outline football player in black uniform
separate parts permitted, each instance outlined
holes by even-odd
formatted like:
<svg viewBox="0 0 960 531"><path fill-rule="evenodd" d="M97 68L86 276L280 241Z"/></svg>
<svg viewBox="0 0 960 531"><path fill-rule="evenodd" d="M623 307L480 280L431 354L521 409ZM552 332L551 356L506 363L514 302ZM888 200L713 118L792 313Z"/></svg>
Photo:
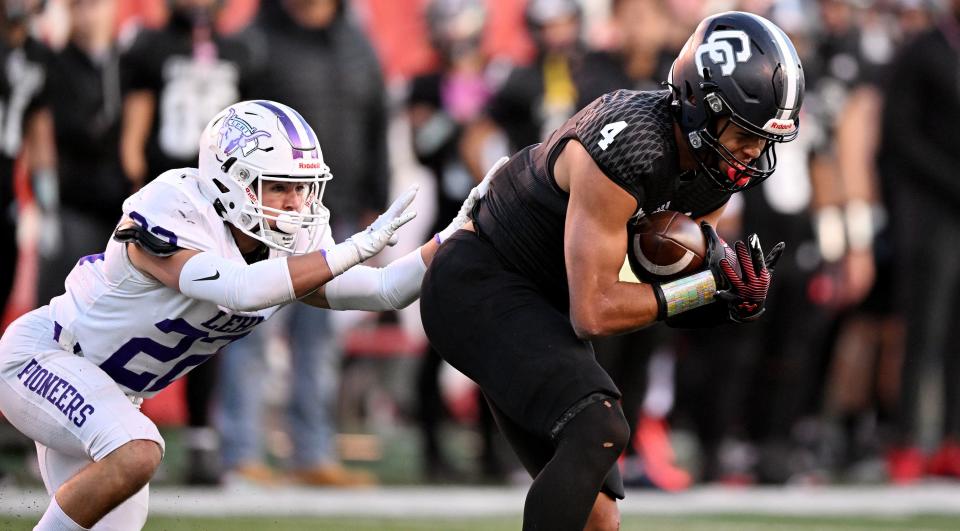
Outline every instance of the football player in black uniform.
<svg viewBox="0 0 960 531"><path fill-rule="evenodd" d="M621 90L602 96L576 114L543 143L524 148L499 169L474 213L472 227L458 232L439 251L422 284L421 313L429 339L446 360L481 385L502 430L535 481L526 498L523 529L615 529L620 524L616 500L625 494L615 463L630 436L618 399L621 393L595 359L588 340L641 328L662 320L673 326L709 326L728 320L751 321L762 313L772 267L783 245L764 257L755 235L729 249L712 229L730 196L771 176L776 164L775 145L795 138L804 86L802 70L793 45L781 30L761 16L729 11L703 20L672 65L667 90L642 92ZM618 282L632 221L660 209L678 210L701 220L708 247L704 271L663 285Z"/></svg>

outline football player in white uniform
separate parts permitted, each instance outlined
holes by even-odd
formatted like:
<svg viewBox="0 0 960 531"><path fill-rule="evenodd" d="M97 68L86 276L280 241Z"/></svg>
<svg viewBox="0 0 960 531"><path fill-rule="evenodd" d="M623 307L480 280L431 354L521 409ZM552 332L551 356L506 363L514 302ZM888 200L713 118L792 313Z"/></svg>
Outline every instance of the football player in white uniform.
<svg viewBox="0 0 960 531"><path fill-rule="evenodd" d="M51 501L36 530L141 529L147 519L148 481L161 461L165 445L155 425L139 411L139 404L213 355L220 347L242 337L284 305L296 301L332 309L388 310L405 307L419 296L421 280L440 243L465 223L484 182L473 190L453 222L423 246L380 269L359 265L395 240L395 231L416 215L408 209L417 189L408 190L365 230L336 245L330 236L329 213L321 201L326 182L332 178L312 129L296 111L280 103L261 100L232 104L211 121L201 137L199 167L167 171L124 202L122 219L103 253L80 258L65 282L66 292L14 322L0 340L0 411L17 428L36 442L41 473Z"/></svg>

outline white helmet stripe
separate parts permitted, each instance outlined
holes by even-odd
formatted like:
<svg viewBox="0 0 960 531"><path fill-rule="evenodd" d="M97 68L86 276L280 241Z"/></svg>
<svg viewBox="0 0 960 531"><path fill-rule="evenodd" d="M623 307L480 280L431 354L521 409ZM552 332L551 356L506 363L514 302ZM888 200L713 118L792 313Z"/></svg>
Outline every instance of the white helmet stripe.
<svg viewBox="0 0 960 531"><path fill-rule="evenodd" d="M751 13L745 13L760 22L772 37L778 48L783 59L783 66L786 77L786 89L781 101L781 108L775 119L788 120L798 104L799 90L800 67L796 56L792 53L792 49L787 41L784 33L775 25L767 19Z"/></svg>

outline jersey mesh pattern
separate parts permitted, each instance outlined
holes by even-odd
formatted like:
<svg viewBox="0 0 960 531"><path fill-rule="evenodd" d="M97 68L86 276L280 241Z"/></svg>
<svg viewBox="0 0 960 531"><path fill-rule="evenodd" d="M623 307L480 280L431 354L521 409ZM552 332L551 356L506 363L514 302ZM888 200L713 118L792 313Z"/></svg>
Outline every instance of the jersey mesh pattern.
<svg viewBox="0 0 960 531"><path fill-rule="evenodd" d="M660 195L668 190L650 189L669 186L669 181L649 178L658 175L676 176L678 172L676 151L672 139L673 121L669 113L669 93L665 91L643 92L620 90L603 96L584 109L576 126L577 134L586 149L608 177L634 196L642 203L647 194ZM607 128L621 121L627 125L613 136Z"/></svg>
<svg viewBox="0 0 960 531"><path fill-rule="evenodd" d="M683 174L679 166L679 156L674 133L674 121L670 111L670 91L643 91L619 90L597 99L580 113L576 125L577 136L593 158L608 177L636 198L643 211L647 213L662 209L674 210L698 216L711 212L725 203L731 194L717 189L706 178L693 173ZM625 121L626 126L620 129L611 126Z"/></svg>

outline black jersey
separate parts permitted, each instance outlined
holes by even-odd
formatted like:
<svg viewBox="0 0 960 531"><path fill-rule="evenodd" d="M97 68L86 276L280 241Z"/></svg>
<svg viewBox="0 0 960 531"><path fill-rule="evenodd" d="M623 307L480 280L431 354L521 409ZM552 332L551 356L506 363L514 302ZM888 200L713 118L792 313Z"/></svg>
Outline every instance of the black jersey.
<svg viewBox="0 0 960 531"><path fill-rule="evenodd" d="M96 60L71 41L55 57L50 73L50 99L57 145L60 207L76 210L97 218L105 225L113 225L122 214L122 202L130 194L129 183L121 169L119 152L121 117L120 84L117 51L112 49Z"/></svg>
<svg viewBox="0 0 960 531"><path fill-rule="evenodd" d="M189 21L175 15L167 27L156 30L143 30L123 56L121 65L125 91L147 90L155 95L154 117L147 145L148 181L169 169L190 166L196 163L200 136L208 121L221 109L240 100L247 91L252 72L259 67L259 56L252 44L244 40L244 35L226 36L214 34L209 45L195 49Z"/></svg>
<svg viewBox="0 0 960 531"><path fill-rule="evenodd" d="M7 207L14 199L12 183L14 162L21 151L25 127L34 112L49 105L49 86L47 78L52 56L52 52L43 44L32 38L27 38L23 45L17 48L0 50L0 208L5 214Z"/></svg>
<svg viewBox="0 0 960 531"><path fill-rule="evenodd" d="M607 176L637 200L637 217L659 210L677 210L696 217L716 210L729 199L730 194L716 189L709 179L692 173L682 174L674 134L674 123L669 107L671 98L668 91L638 91L620 90L603 95L572 117L543 143L530 146L517 153L491 183L489 190L478 207L475 217L481 236L492 243L505 262L538 284L546 297L563 310L568 309L568 291L563 246L568 194L557 185L553 175L553 164L567 142L574 139L580 142Z"/></svg>

